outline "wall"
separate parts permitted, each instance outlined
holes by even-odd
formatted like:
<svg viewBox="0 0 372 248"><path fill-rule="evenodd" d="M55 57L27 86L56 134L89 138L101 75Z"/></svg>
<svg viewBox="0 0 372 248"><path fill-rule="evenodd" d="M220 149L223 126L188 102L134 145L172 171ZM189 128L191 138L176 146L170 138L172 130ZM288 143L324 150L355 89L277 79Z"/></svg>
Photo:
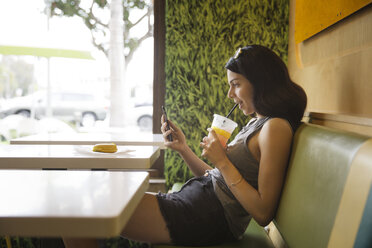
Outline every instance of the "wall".
<svg viewBox="0 0 372 248"><path fill-rule="evenodd" d="M372 136L372 46L372 3L353 14L303 42L296 45L294 41L295 0L290 0L289 42L288 65L292 79L304 88L308 96L308 111L311 122L323 125L356 132Z"/></svg>
<svg viewBox="0 0 372 248"><path fill-rule="evenodd" d="M184 132L191 148L199 155L201 154L199 143L207 133L207 129L210 125L214 112L225 116L233 105L233 101L227 98L228 85L224 66L229 57L233 56L238 47L250 44L261 44L269 47L278 53L285 61L287 61L289 1L285 0L268 1L258 0L168 0L166 11L165 86L165 104L168 110L168 115ZM176 182L183 182L192 176L189 170L177 153L167 150L165 154L165 166L164 173L168 186ZM239 123L240 128L249 120L236 110L231 118Z"/></svg>

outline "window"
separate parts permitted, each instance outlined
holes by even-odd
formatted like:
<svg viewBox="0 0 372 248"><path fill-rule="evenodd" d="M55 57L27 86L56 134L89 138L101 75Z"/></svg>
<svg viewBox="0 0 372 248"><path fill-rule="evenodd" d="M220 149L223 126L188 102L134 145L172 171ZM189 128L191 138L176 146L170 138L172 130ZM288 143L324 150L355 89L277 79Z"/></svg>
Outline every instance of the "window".
<svg viewBox="0 0 372 248"><path fill-rule="evenodd" d="M110 68L107 57L92 46L91 35L81 20L74 18L63 18L53 17L48 19L43 13L45 6L44 0L36 4L26 0L17 0L5 2L0 10L0 29L4 31L0 45L0 129L2 120L10 115L22 113L26 117L40 119L48 115L47 107L48 103L53 109L52 114L54 118L59 118L57 109L64 107L63 102L75 104L75 108L65 112L72 113L70 117L62 120L70 119L68 124L78 131L85 131L82 120L76 117L76 113L81 113L80 118L87 112L93 113L97 122L93 124L98 128L107 127L108 123L107 118L102 119L101 115L92 107L100 103L105 112L105 116L109 118L110 88ZM153 95L160 95L152 92L155 78L153 74L154 67L152 57L155 39L151 38L142 43L147 52L141 52L141 47L133 56L132 62L140 63L142 71L136 75L127 74L127 82L133 92L133 97L130 101L131 108L129 116L134 118L127 123L137 128L136 130L148 132L152 130L153 102ZM11 44L18 47L18 52L24 48L31 49L45 45L45 49L50 49L50 43L43 43L53 36L54 50L74 49L83 51L90 50L93 60L51 57L40 55L17 55L1 54L1 47ZM151 70L147 73L143 71L145 64L136 58L152 62L145 65ZM152 1L164 9L165 1ZM156 107L155 114L160 117L160 107ZM135 71L133 64L128 64L128 70ZM22 72L28 71L24 68L28 68L29 74L25 76ZM160 76L158 71L156 81L162 80ZM139 79L143 75L147 75L147 78ZM18 20L30 20L25 23ZM23 34L23 36L12 36L16 34ZM14 33L14 28L20 31ZM161 56L155 59L161 59L164 49ZM154 8L159 10L159 6ZM159 29L155 28L155 33ZM137 77L137 81L132 79ZM91 108L86 108L90 104Z"/></svg>

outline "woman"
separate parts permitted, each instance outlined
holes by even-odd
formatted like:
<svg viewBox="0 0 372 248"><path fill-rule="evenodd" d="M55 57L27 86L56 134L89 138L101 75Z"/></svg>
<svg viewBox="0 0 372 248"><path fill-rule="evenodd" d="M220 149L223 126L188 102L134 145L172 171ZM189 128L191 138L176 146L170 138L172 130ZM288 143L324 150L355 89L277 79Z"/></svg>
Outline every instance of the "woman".
<svg viewBox="0 0 372 248"><path fill-rule="evenodd" d="M238 104L241 111L246 115L254 116L226 148L222 147L214 130L210 129L208 137L204 137L200 145L203 149L202 154L214 167L210 166L198 157L188 146L184 134L173 122L169 120L170 130L167 130L163 116L161 129L167 147L178 152L188 165L195 177L188 181L179 192L167 194L146 194L121 234L126 238L153 243L163 243L181 245L214 245L228 240L241 238L252 217L261 226L267 225L274 217L279 201L289 157L293 134L300 124L306 105L306 95L302 88L291 81L286 66L274 52L260 45L251 45L238 50L226 65L229 86L228 97ZM65 240L66 245L73 244L79 240ZM166 139L170 133L173 137L173 142Z"/></svg>

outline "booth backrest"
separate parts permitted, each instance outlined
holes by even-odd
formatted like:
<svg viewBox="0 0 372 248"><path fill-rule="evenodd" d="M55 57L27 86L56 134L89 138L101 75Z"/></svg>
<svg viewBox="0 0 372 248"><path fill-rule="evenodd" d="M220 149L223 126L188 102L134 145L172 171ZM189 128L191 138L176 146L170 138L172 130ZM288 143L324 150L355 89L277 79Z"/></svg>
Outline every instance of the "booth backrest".
<svg viewBox="0 0 372 248"><path fill-rule="evenodd" d="M357 219L360 221L360 225L357 231L354 242L354 248L357 248L372 247L372 187L370 187L367 200L362 214L361 219Z"/></svg>
<svg viewBox="0 0 372 248"><path fill-rule="evenodd" d="M363 248L372 247L372 193L371 189L372 177L372 138L348 132L331 129L316 125L304 123L296 132L294 139L292 152L280 202L275 219L267 227L263 228L252 219L242 239L238 242L229 242L208 248L223 248L230 247L243 248L247 247L262 248L321 248L326 247L331 248L348 247ZM180 246L156 245L155 248L187 248Z"/></svg>
<svg viewBox="0 0 372 248"><path fill-rule="evenodd" d="M274 222L286 243L290 247L315 247L319 248L323 247L327 247L346 181L353 159L358 150L368 138L360 135L336 130L310 124L302 124L295 134L292 153L279 207Z"/></svg>
<svg viewBox="0 0 372 248"><path fill-rule="evenodd" d="M368 139L358 151L353 160L352 164L345 186L336 218L328 245L328 248L348 247L361 248L372 247L372 139Z"/></svg>

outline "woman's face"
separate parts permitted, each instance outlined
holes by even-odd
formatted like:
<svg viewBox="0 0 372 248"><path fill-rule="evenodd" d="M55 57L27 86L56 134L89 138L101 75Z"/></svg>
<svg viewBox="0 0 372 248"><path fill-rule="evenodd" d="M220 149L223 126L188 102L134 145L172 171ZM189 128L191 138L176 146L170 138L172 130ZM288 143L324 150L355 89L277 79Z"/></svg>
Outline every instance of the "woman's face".
<svg viewBox="0 0 372 248"><path fill-rule="evenodd" d="M243 111L244 115L248 115L252 114L256 112L253 105L253 88L251 84L243 75L227 70L227 76L230 88L229 89L228 93L228 97L234 100L234 102L239 104L239 108Z"/></svg>

